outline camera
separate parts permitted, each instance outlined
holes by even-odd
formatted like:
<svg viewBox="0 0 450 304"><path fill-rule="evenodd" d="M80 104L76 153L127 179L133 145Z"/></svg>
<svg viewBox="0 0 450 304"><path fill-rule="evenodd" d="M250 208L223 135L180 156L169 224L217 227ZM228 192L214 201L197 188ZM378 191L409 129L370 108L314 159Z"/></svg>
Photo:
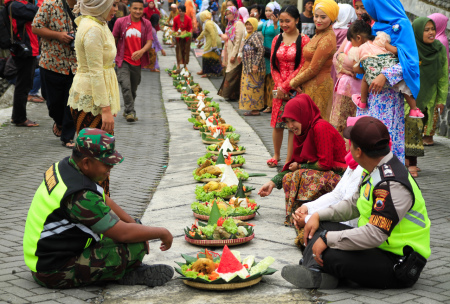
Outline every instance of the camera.
<svg viewBox="0 0 450 304"><path fill-rule="evenodd" d="M274 17L278 18L280 13L280 10L278 9L274 9L273 13Z"/></svg>
<svg viewBox="0 0 450 304"><path fill-rule="evenodd" d="M69 45L71 49L71 50L75 50L75 33L68 33L66 34L74 39L69 43Z"/></svg>
<svg viewBox="0 0 450 304"><path fill-rule="evenodd" d="M27 46L27 45L21 42L19 42L15 41L11 46L10 48L10 52L16 56L19 57L25 57L32 56L32 52Z"/></svg>

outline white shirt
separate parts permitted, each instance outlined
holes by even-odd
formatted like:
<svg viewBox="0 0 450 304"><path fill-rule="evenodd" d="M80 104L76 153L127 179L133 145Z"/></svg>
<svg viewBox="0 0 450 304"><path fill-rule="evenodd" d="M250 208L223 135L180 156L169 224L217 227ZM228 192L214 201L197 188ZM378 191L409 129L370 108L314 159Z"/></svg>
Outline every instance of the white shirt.
<svg viewBox="0 0 450 304"><path fill-rule="evenodd" d="M353 170L347 167L347 169L339 182L333 191L323 195L317 199L311 202L304 204L308 209L308 214L305 219L306 223L314 213L318 211L329 207L336 204L345 199L351 198L354 193L358 191L358 187L363 170L363 168L359 165ZM353 227L357 227L357 219L356 219L342 223Z"/></svg>

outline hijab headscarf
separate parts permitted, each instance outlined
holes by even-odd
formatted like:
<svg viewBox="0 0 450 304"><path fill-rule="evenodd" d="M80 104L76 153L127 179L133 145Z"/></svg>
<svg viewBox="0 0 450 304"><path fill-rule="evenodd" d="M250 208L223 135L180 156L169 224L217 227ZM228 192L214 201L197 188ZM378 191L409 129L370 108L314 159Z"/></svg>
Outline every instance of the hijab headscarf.
<svg viewBox="0 0 450 304"><path fill-rule="evenodd" d="M358 166L358 164L354 159L351 153L351 151L349 151L345 157L345 161L349 168L353 170ZM366 115L361 115L363 116L353 117L348 117L347 120L347 127L353 126L360 118L365 117L369 117ZM350 143L351 145L351 142Z"/></svg>
<svg viewBox="0 0 450 304"><path fill-rule="evenodd" d="M311 162L316 162L318 159L316 148L314 141L314 135L311 131L315 125L321 122L327 122L320 116L320 111L308 94L299 94L288 102L285 107L282 119L285 120L289 118L301 123L301 135L294 135L293 146L293 155L291 161L284 166L282 171L288 170L289 166L292 162L302 163Z"/></svg>
<svg viewBox="0 0 450 304"><path fill-rule="evenodd" d="M76 13L81 13L82 15L86 15L94 17L101 21L106 22L110 9L114 2L114 0L79 0L74 7L73 12Z"/></svg>
<svg viewBox="0 0 450 304"><path fill-rule="evenodd" d="M435 86L438 80L442 76L440 72L443 64L441 55L444 50L444 47L440 41L435 40L430 44L424 43L423 38L425 25L430 21L434 24L433 20L427 17L419 17L412 24L418 50L420 63L420 83L422 88L419 93L416 99L417 105L420 109L424 109L429 101L430 101L435 92L429 88Z"/></svg>
<svg viewBox="0 0 450 304"><path fill-rule="evenodd" d="M447 27L447 25L449 18L446 16L440 13L435 13L430 15L429 14L428 18L432 19L434 22L436 26L436 39L440 41L445 47L447 52L447 58L449 62L449 42L445 32Z"/></svg>
<svg viewBox="0 0 450 304"><path fill-rule="evenodd" d="M212 16L211 12L210 12L206 10L200 13L200 19L202 23L206 22L206 21L211 19L212 17Z"/></svg>
<svg viewBox="0 0 450 304"><path fill-rule="evenodd" d="M419 60L412 27L403 7L399 0L362 0L363 4L368 14L376 21L372 27L372 32L375 36L378 31L386 32L391 38L391 45L398 47L398 56L403 72L403 79L416 99L420 89L420 83Z"/></svg>
<svg viewBox="0 0 450 304"><path fill-rule="evenodd" d="M281 8L279 4L275 1L271 2L270 2L266 5L266 9L267 7L270 8L273 13L275 9L281 10ZM269 19L268 17L267 26L273 25L273 21L270 17Z"/></svg>
<svg viewBox="0 0 450 304"><path fill-rule="evenodd" d="M320 9L330 18L332 22L336 21L337 18L339 14L339 7L335 1L331 0L317 0L314 5L313 8L313 12L317 11L316 10L316 9Z"/></svg>
<svg viewBox="0 0 450 304"><path fill-rule="evenodd" d="M252 25L253 29L253 32L249 33L247 33L247 37L246 35L245 39L248 39L251 35L257 31L258 25L259 23L257 19L253 17L251 17L247 19L247 23L248 22Z"/></svg>
<svg viewBox="0 0 450 304"><path fill-rule="evenodd" d="M357 16L355 10L351 5L347 4L342 4L340 3L338 4L339 8L339 12L336 23L333 26L334 29L348 29L351 23L353 23L357 18Z"/></svg>
<svg viewBox="0 0 450 304"><path fill-rule="evenodd" d="M239 20L239 12L237 8L233 6L231 6L227 8L226 11L230 11L233 15L233 20L229 21L228 22L225 32L227 35L229 40L234 41L236 33L235 34L236 30L235 25Z"/></svg>
<svg viewBox="0 0 450 304"><path fill-rule="evenodd" d="M247 8L243 7L240 7L238 10L240 15L242 18L244 25L249 17L249 14Z"/></svg>

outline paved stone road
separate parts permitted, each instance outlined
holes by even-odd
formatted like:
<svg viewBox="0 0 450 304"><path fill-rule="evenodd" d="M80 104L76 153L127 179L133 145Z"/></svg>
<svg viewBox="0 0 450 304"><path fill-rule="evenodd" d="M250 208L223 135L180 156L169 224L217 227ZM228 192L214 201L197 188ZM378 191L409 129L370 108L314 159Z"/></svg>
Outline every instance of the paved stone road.
<svg viewBox="0 0 450 304"><path fill-rule="evenodd" d="M413 288L401 290L367 290L352 286L352 289L347 286L334 290L318 290L324 294L318 299L338 303L450 303L450 240L448 236L450 229L449 188L450 177L448 173L450 168L450 140L443 137L435 136L436 146L425 148L426 157L419 158L419 166L422 170L417 180L426 201L428 213L431 220L431 238L432 254L419 281ZM269 151L273 154L273 148L270 124L270 117L267 113L257 117L247 117L242 115L244 111L238 111L248 124L253 128ZM216 78L210 80L218 90L222 79ZM285 135L282 151L282 160L286 154L286 145L287 131ZM238 110L238 102L230 102L234 108Z"/></svg>
<svg viewBox="0 0 450 304"><path fill-rule="evenodd" d="M335 290L322 290L311 292L288 287L275 276L267 281L277 282L273 286L265 283L254 288L235 293L206 293L188 289L178 281L171 281L166 293L157 288L153 289L128 287L119 288L115 285L108 285L106 290L96 287L54 291L40 287L32 281L31 276L23 261L21 244L26 213L34 192L41 181L43 172L51 163L68 155L70 151L61 147L59 141L53 136L45 105L31 104L30 117L41 122L41 127L32 129L18 128L5 124L0 131L0 175L1 179L0 196L1 219L0 226L0 303L80 303L91 302L130 303L172 303L176 302L209 303L239 302L234 295L244 296L252 294L254 301L286 303L308 301L312 302L329 301L336 303L450 303L450 254L448 192L450 161L450 139L436 138L436 146L426 148L426 157L418 160L422 171L418 180L427 202L428 210L432 223L432 255L418 283L412 288L401 290L369 290L347 285ZM135 217L143 214L167 162L168 129L160 92L159 74L144 72L143 82L139 88L137 104L139 122L133 125L125 122L120 115L117 119L116 133L118 140L118 148L126 157L125 161L112 172L112 197ZM164 196L173 197L169 190L176 184L184 184L192 191L193 183L189 184L191 167L172 167L166 174L167 178L155 195L159 196L150 207L155 213L153 219L151 212L144 216L147 222L163 223L157 210L180 207L171 200L164 201ZM257 145L263 157L267 157L271 148L271 130L269 126L269 114L259 117L243 117L266 146ZM278 218L282 213L282 209L270 205L282 206L282 195L277 195L271 200L260 200ZM194 155L183 155L185 146L171 146L171 157L193 159ZM244 123L238 122L253 143L258 141ZM171 143L181 138L180 129L171 129ZM261 251L261 256L270 251L271 247L257 248L251 245L248 250ZM181 125L177 120L178 113L183 121L187 118L175 111L171 116L176 126ZM177 170L186 175L186 181L179 181ZM173 217L175 222L186 221L181 214ZM181 245L182 233L173 234ZM155 260L159 260L163 255L154 250ZM274 223L267 216L261 223ZM224 103L224 107L231 116L230 108ZM171 105L169 109L177 111L176 105ZM258 160L258 154L248 156ZM284 247L291 252L293 245ZM263 180L252 181L255 186ZM139 292L143 298L134 297ZM185 201L183 206L183 213L187 206ZM275 234L285 230L274 230ZM235 108L238 103L231 103ZM259 159L260 164L266 160ZM164 91L163 96L170 93Z"/></svg>
<svg viewBox="0 0 450 304"><path fill-rule="evenodd" d="M44 104L30 104L28 108L30 118L36 119L42 126L35 128L18 128L7 123L0 129L0 174L1 178L0 197L0 303L82 303L96 299L102 290L99 286L68 290L55 291L40 287L34 282L28 269L23 262L22 247L22 238L27 212L34 193L41 182L45 171L52 163L70 155L70 150L62 147L59 140L51 132L52 123ZM117 149L125 156L125 160L111 172L111 197L122 206L131 216L141 217L149 202L156 186L165 170L168 154L168 130L165 110L161 101L159 74L144 71L136 102L136 108L139 121L135 124L127 123L120 112L116 120Z"/></svg>

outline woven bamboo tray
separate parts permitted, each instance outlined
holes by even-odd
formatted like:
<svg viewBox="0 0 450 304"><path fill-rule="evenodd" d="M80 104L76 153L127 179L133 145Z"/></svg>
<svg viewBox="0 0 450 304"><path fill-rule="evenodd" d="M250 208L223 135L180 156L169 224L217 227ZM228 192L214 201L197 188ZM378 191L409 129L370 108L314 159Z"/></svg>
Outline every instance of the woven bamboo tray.
<svg viewBox="0 0 450 304"><path fill-rule="evenodd" d="M184 283L189 286L200 289L207 290L231 290L249 287L254 285L260 282L262 278L262 276L259 277L249 281L237 283L219 284L212 284L196 282L185 280L183 280Z"/></svg>
<svg viewBox="0 0 450 304"><path fill-rule="evenodd" d="M214 141L203 140L202 138L202 142L205 144L209 145L213 144L217 144L220 142L216 141L212 142ZM223 139L222 142L224 141Z"/></svg>
<svg viewBox="0 0 450 304"><path fill-rule="evenodd" d="M237 151L229 152L232 156L237 155L241 155L246 153L246 150L241 150L243 151ZM206 151L209 152L213 154L218 155L219 153L219 151Z"/></svg>
<svg viewBox="0 0 450 304"><path fill-rule="evenodd" d="M246 220L253 219L256 215L256 213L253 214L244 216L232 216L232 218L240 220ZM198 214L194 212L193 213L194 217L196 217L198 219L207 221L209 220L209 216L208 215L204 215Z"/></svg>
<svg viewBox="0 0 450 304"><path fill-rule="evenodd" d="M235 239L219 240L198 240L190 238L189 237L185 235L185 240L190 243L195 245L202 246L217 246L219 247L227 245L228 246L233 246L238 245L249 242L250 241L254 238L255 234L254 233L248 237Z"/></svg>

